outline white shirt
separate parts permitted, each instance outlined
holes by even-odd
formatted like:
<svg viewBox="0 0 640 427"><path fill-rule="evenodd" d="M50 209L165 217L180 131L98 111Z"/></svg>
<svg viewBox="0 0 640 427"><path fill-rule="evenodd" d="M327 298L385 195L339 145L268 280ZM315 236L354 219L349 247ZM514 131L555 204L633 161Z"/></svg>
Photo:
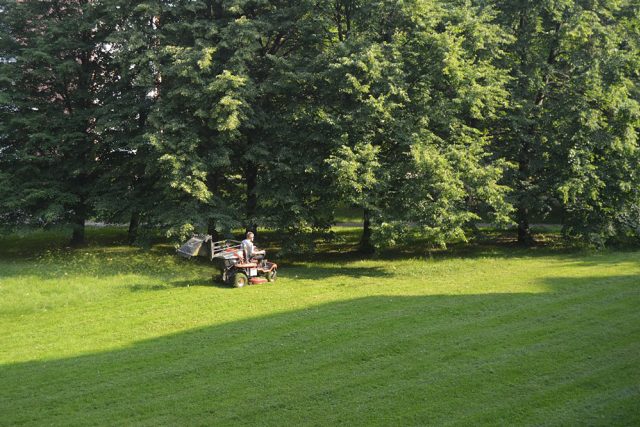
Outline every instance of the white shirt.
<svg viewBox="0 0 640 427"><path fill-rule="evenodd" d="M254 250L254 246L251 240L247 239L246 239L242 241L242 247L244 252L247 259L251 259L253 255Z"/></svg>

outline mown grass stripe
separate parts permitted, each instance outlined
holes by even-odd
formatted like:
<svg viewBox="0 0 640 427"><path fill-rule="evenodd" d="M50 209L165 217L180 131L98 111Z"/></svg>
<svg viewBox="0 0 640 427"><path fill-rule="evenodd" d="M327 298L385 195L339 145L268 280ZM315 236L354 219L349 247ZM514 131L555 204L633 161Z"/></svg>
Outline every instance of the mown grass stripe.
<svg viewBox="0 0 640 427"><path fill-rule="evenodd" d="M405 259L391 257L372 260L338 259L336 253L307 262L285 262L279 283L238 290L210 286L211 267L205 263L177 262L168 250L145 251L98 246L76 251L55 252L20 260L0 258L0 425L172 424L225 425L339 424L358 425L634 424L638 419L640 331L640 258L638 252L612 252L596 255L547 250L529 257L528 252L496 247L461 256Z"/></svg>

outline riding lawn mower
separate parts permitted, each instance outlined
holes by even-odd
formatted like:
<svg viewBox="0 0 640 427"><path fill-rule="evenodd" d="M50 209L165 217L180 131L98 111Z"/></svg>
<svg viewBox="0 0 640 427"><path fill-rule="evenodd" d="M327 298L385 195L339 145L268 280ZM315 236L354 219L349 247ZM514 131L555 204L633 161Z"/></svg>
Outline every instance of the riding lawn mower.
<svg viewBox="0 0 640 427"><path fill-rule="evenodd" d="M213 241L211 235L195 235L177 250L178 255L188 258L196 256L207 257L216 265L221 274L222 282L240 288L250 284L256 284L275 281L277 276L277 264L265 260L248 259L242 248L241 242L234 240Z"/></svg>

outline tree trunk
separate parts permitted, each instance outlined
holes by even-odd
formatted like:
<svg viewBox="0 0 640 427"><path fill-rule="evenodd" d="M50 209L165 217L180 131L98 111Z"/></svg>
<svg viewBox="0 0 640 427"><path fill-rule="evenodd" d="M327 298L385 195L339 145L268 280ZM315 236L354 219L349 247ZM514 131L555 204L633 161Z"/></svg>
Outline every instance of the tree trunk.
<svg viewBox="0 0 640 427"><path fill-rule="evenodd" d="M527 207L523 206L519 206L517 210L518 234L518 244L528 246L534 242L532 234L530 229L529 218L529 211Z"/></svg>
<svg viewBox="0 0 640 427"><path fill-rule="evenodd" d="M219 173L215 172L212 172L207 175L207 188L213 195L217 194L218 190L220 177ZM207 234L211 235L213 240L216 241L220 240L220 234L216 229L215 218L209 217L207 223ZM210 206L215 210L215 204Z"/></svg>
<svg viewBox="0 0 640 427"><path fill-rule="evenodd" d="M521 190L517 208L518 236L518 243L527 246L532 245L534 241L530 228L529 219L529 205L525 199L531 195L527 195L526 187L523 185ZM519 162L519 173L520 183L531 182L530 159L533 155L531 145L527 142L523 142ZM544 85L535 95L534 102L536 109L535 115L530 118L533 122L530 133L537 138L538 130L536 125L540 120L539 113L545 101L545 93L550 82L550 75L547 71L543 77ZM547 66L551 66L556 62L557 48L559 41L557 36L553 42L549 51L546 61ZM557 23L555 30L556 35L559 34L561 24ZM521 15L521 28L523 24L524 15ZM527 62L523 58L523 64Z"/></svg>
<svg viewBox="0 0 640 427"><path fill-rule="evenodd" d="M370 212L368 209L364 209L363 216L363 230L360 242L359 252L366 254L370 254L376 250L371 242L371 235Z"/></svg>
<svg viewBox="0 0 640 427"><path fill-rule="evenodd" d="M246 204L246 222L245 227L247 232L250 231L257 235L256 213L257 209L257 196L256 192L258 171L256 165L250 162L247 166L245 173L246 185L246 195L247 199Z"/></svg>
<svg viewBox="0 0 640 427"><path fill-rule="evenodd" d="M335 14L336 26L338 33L338 39L341 43L344 39L343 37L342 24L342 3L340 0L336 0L338 1L335 1Z"/></svg>
<svg viewBox="0 0 640 427"><path fill-rule="evenodd" d="M484 234L478 226L479 225L475 222L471 222L469 226L474 237L477 238L484 238L485 236Z"/></svg>
<svg viewBox="0 0 640 427"><path fill-rule="evenodd" d="M216 0L218 1L209 1L207 2L208 10L208 17L212 19L221 19L223 16L224 12L223 3L221 0Z"/></svg>
<svg viewBox="0 0 640 427"><path fill-rule="evenodd" d="M137 239L139 225L140 223L140 211L134 211L131 215L130 222L128 230L128 241L129 245L133 245Z"/></svg>
<svg viewBox="0 0 640 427"><path fill-rule="evenodd" d="M523 140L518 163L519 195L516 208L516 212L518 227L518 244L526 246L533 244L533 239L529 224L529 203L528 199L532 196L528 187L531 180L529 164L529 159L531 155L530 144Z"/></svg>
<svg viewBox="0 0 640 427"><path fill-rule="evenodd" d="M85 223L87 212L87 208L85 204L79 204L74 210L74 214L72 218L72 235L70 245L75 246L79 246L85 244Z"/></svg>
<svg viewBox="0 0 640 427"><path fill-rule="evenodd" d="M220 239L220 235L216 229L215 226L215 219L213 218L209 218L208 221L207 234L211 235L214 242L215 241L219 241Z"/></svg>

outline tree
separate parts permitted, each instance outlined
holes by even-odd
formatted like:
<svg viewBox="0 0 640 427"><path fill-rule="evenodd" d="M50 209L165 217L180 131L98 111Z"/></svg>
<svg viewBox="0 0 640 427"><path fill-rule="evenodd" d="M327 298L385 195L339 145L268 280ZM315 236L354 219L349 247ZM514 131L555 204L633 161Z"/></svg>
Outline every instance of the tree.
<svg viewBox="0 0 640 427"><path fill-rule="evenodd" d="M506 101L506 73L493 64L507 40L500 28L492 24L490 11L464 4L454 5L437 2L417 1L406 3L386 2L356 8L351 20L349 38L337 47L332 71L342 97L337 97L336 123L340 123L343 145L337 149L330 162L336 171L337 180L352 177L359 179L358 183L347 184L351 198L357 196L365 209L365 225L361 247L366 250L371 246L367 226L371 220L379 244L391 244L418 229L433 242L442 245L449 241L466 238L464 227L479 216L473 211L482 203L490 207L500 221L506 220L510 207L504 200L505 187L498 184L504 166L500 161L490 164L488 125Z"/></svg>
<svg viewBox="0 0 640 427"><path fill-rule="evenodd" d="M315 115L317 108L314 99L313 78L318 62L314 59L323 51L322 16L317 14L315 2L237 2L175 3L166 6L157 24L162 38L161 57L155 62L162 77L158 98L149 117L151 142L158 154L162 173L172 190L179 194L182 212L187 201L193 209L179 221L176 215L172 219L182 233L201 228L207 223L223 233L241 224L255 232L259 223L294 232L309 227L326 227L330 222L326 215L319 215L323 190L321 169L325 155L321 139L311 130L323 126ZM204 211L210 216L208 222L200 215L191 213Z"/></svg>
<svg viewBox="0 0 640 427"><path fill-rule="evenodd" d="M130 245L138 240L141 223L150 222L155 225L153 214L163 203L159 186L160 176L156 154L145 136L149 130L148 119L158 91L159 76L155 67L158 58L159 34L154 27L158 9L143 2L111 2L110 12L118 25L107 40L113 56L112 60L119 76L112 84L105 86L100 95L102 100L96 116L96 128L101 137L103 148L101 158L104 172L99 177L96 185L95 206L97 218L109 222L120 223L129 222L128 236Z"/></svg>
<svg viewBox="0 0 640 427"><path fill-rule="evenodd" d="M633 2L604 2L597 8L578 2L573 8L568 29L560 48L563 52L561 59L571 66L572 80L562 88L561 95L553 107L558 138L565 138L564 157L568 162L558 189L565 209L563 231L568 237L577 238L602 247L611 239L623 237L630 234L640 240L640 219L638 215L640 203L640 148L637 141L640 128L640 99L639 95L640 61L640 7Z"/></svg>
<svg viewBox="0 0 640 427"><path fill-rule="evenodd" d="M84 240L84 223L91 211L97 178L102 174L102 137L96 130L96 115L102 101L101 95L106 87L117 81L118 75L112 64L112 54L106 41L115 26L107 6L100 2L83 1L47 2L14 2L2 1L2 55L16 59L14 63L2 64L2 122L0 126L3 174L1 187L6 193L2 195L1 210L13 215L15 220L34 224L71 223L73 227L72 244L81 244Z"/></svg>
<svg viewBox="0 0 640 427"><path fill-rule="evenodd" d="M544 216L554 209L563 211L565 234L579 237L611 235L615 215L638 198L635 193L637 162L637 70L637 27L638 9L632 2L542 1L495 2L500 24L515 37L504 66L511 69L510 106L498 125L496 151L519 166L515 173L508 176L508 184L514 189L519 243L532 243L529 223L532 216Z"/></svg>
<svg viewBox="0 0 640 427"><path fill-rule="evenodd" d="M143 209L149 222L167 227L170 234L183 236L194 231L208 231L212 234L222 230L228 230L239 224L235 212L238 203L231 195L237 186L234 179L236 171L231 164L229 138L234 134L239 112L232 91L241 90L243 82L230 74L218 69L212 59L219 41L218 23L223 17L220 2L184 2L142 1L137 4L128 31L122 34L123 40L133 40L133 44L123 43L123 59L139 72L137 84L146 88L150 106L145 126L142 158L136 153L143 163L144 175L153 177L152 181L144 180L141 189L146 192Z"/></svg>

